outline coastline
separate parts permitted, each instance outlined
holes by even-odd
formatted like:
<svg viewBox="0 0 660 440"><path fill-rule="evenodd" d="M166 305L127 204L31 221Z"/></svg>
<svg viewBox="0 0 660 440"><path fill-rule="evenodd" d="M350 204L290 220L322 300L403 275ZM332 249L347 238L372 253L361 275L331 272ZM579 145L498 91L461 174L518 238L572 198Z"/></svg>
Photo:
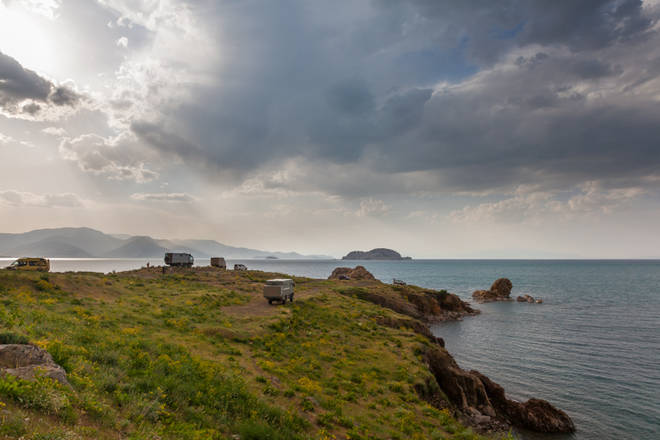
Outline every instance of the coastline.
<svg viewBox="0 0 660 440"><path fill-rule="evenodd" d="M372 340L375 344L384 328L391 336L408 338L402 347L406 347L397 361L407 364L406 370L418 372L409 378L412 382L411 392L439 412L433 419L442 427L443 411L447 411L463 423L485 433L503 432L510 423L521 423L506 412L507 400L498 400L503 409L487 405L498 392L495 385L475 373L462 371L443 346L445 342L433 336L427 324L439 320L451 320L473 315L475 311L454 295L413 286L395 287L376 281L334 281L294 277L298 285L297 301L289 308L268 307L260 296L260 286L265 278L284 275L252 271L240 273L218 271L210 268L197 268L171 271L165 277L157 266L152 268L107 275L96 273L76 273L48 274L48 283L68 292L86 303L89 289L86 283L92 283L99 292L93 293L93 297L101 296L110 302L130 298L142 291L147 292L176 280L207 286L204 291L215 292L219 286L235 286L232 291L239 292L240 303L223 305L219 310L226 319L237 320L232 326L209 334L226 344L235 345L232 339L241 340L259 328L257 322L283 319L303 313L300 318L305 319L305 311L312 307L323 321L348 306L372 329L361 337L362 341ZM41 291L34 287L41 278L38 274L9 274L9 279L16 278L13 282L24 282L25 286L33 290L32 296L40 303L45 294L49 302L57 298L56 291ZM205 340L204 320L195 325L193 320L182 327L180 333L193 341ZM339 331L342 338L351 334L355 317L327 327L327 333ZM285 381L290 373L284 374L268 367L275 383ZM185 307L171 319L188 319ZM93 315L104 316L108 311L95 305ZM303 358L314 359L319 355L314 352L306 352ZM379 362L364 364L369 368L383 368ZM422 356L414 361L406 353L417 353ZM112 300L116 288L121 288L122 295ZM481 391L466 393L465 386L469 381L471 389ZM326 304L327 311L315 308L316 304ZM259 329L259 338L271 336ZM364 349L357 349L356 355L365 356ZM379 351L381 357L395 350ZM305 337L306 327L302 326L300 337ZM320 402L324 399L321 394L314 398ZM11 290L4 294L15 299ZM67 308L68 299L61 307ZM160 332L169 327L158 327ZM360 405L361 411L367 409Z"/></svg>

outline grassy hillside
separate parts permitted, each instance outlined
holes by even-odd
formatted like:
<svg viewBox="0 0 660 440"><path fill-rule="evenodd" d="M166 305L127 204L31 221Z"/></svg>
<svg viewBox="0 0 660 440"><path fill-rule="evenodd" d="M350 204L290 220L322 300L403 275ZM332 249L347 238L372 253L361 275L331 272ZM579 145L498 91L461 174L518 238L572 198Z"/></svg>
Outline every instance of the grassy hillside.
<svg viewBox="0 0 660 440"><path fill-rule="evenodd" d="M429 340L406 328L393 328L377 324L385 318L404 318L389 310L339 292L354 288L370 291L390 288L377 281L332 281L297 278L296 300L283 306L269 306L261 296L262 282L276 274L199 269L164 275L155 269L106 275L93 273L40 274L0 271L0 343L27 340L49 351L67 371L71 389L45 378L30 383L7 376L0 379L0 438L49 439L332 439L437 439L444 438L467 439L480 438L458 424L447 410L438 410L419 398L415 388L435 383L420 355Z"/></svg>

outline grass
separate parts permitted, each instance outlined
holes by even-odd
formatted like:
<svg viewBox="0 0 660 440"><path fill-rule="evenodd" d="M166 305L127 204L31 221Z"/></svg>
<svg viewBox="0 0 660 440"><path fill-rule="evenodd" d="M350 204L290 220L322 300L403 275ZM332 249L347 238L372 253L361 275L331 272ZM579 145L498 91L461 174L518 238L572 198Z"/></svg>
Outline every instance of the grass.
<svg viewBox="0 0 660 440"><path fill-rule="evenodd" d="M481 438L456 422L448 411L435 409L419 398L414 385L428 381L430 375L419 354L427 340L407 329L395 329L378 325L377 317L395 313L356 298L336 294L337 282L297 278L296 303L269 307L261 296L262 281L277 275L253 271L240 273L216 270L184 271L163 275L154 269L105 275L93 273L40 274L0 271L0 343L32 343L48 350L56 361L66 369L71 388L42 377L31 383L8 376L0 379L0 438L47 439L234 439L237 434L240 439L376 439ZM382 289L381 283L371 282L353 288Z"/></svg>

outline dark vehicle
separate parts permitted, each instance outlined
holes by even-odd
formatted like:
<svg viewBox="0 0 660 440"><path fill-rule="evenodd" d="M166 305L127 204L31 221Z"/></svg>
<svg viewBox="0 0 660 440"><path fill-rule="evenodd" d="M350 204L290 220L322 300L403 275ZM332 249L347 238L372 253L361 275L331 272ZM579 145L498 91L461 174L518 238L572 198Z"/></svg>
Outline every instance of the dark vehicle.
<svg viewBox="0 0 660 440"><path fill-rule="evenodd" d="M194 259L192 255L188 253L166 253L164 260L165 264L175 267L192 267L194 263Z"/></svg>

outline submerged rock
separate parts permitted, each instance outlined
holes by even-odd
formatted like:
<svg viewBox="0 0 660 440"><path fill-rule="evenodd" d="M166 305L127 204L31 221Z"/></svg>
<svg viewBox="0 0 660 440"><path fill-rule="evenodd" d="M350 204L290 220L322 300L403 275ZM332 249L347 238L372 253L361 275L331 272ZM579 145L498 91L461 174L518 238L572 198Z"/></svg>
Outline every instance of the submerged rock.
<svg viewBox="0 0 660 440"><path fill-rule="evenodd" d="M46 351L36 346L25 344L4 344L0 346L0 375L9 374L25 380L34 380L35 376L46 376L58 381L69 386L65 371L62 367L55 363L51 355Z"/></svg>

